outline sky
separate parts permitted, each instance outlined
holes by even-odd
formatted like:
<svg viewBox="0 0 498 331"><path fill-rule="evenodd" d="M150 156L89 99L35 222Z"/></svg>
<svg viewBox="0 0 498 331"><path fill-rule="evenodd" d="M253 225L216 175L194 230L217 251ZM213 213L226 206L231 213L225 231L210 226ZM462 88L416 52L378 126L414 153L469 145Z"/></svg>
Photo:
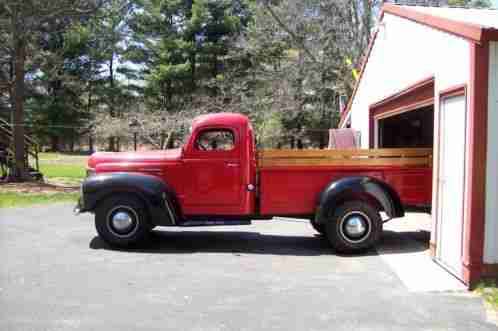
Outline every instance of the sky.
<svg viewBox="0 0 498 331"><path fill-rule="evenodd" d="M498 8L498 0L492 0L494 8Z"/></svg>

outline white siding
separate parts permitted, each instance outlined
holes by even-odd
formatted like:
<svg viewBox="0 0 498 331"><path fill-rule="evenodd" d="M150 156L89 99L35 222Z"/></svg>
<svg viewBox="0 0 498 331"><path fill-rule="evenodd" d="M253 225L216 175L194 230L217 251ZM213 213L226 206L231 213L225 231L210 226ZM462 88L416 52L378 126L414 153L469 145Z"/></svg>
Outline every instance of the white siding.
<svg viewBox="0 0 498 331"><path fill-rule="evenodd" d="M361 132L362 148L369 148L369 106L425 78L435 76L435 88L437 92L456 85L469 83L470 57L469 41L405 19L386 13L382 23L376 40L352 105L351 123L353 128ZM438 100L434 101L437 109Z"/></svg>
<svg viewBox="0 0 498 331"><path fill-rule="evenodd" d="M498 262L498 42L492 42L490 45L490 63L489 82L488 105L488 119L487 158L486 193L486 218L485 231L484 254L484 263L494 264Z"/></svg>

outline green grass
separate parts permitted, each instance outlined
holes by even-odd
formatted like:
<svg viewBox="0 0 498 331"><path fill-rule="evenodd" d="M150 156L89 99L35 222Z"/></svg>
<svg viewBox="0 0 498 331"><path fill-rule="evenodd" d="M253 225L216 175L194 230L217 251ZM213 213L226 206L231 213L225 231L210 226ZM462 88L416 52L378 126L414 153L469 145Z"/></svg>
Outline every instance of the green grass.
<svg viewBox="0 0 498 331"><path fill-rule="evenodd" d="M88 156L74 154L56 153L39 153L39 161L40 171L43 175L45 179L51 180L55 180L59 183L72 185L77 184L86 177L86 167Z"/></svg>
<svg viewBox="0 0 498 331"><path fill-rule="evenodd" d="M0 192L0 208L5 208L20 207L41 204L60 202L76 202L79 196L79 192L72 192L66 193L62 192L58 193L28 193L6 192Z"/></svg>
<svg viewBox="0 0 498 331"><path fill-rule="evenodd" d="M40 170L44 177L45 178L66 178L81 179L85 178L86 168L84 164L68 164L53 162L55 163L50 163L40 162Z"/></svg>
<svg viewBox="0 0 498 331"><path fill-rule="evenodd" d="M49 160L54 160L59 159L61 154L60 153L46 152L42 152L38 154L39 158L40 161Z"/></svg>
<svg viewBox="0 0 498 331"><path fill-rule="evenodd" d="M476 291L476 292L482 296L487 303L496 310L498 310L498 290L497 283L492 281L488 281L482 283L477 286Z"/></svg>
<svg viewBox="0 0 498 331"><path fill-rule="evenodd" d="M66 186L73 186L77 187L86 176L86 167L88 156L75 154L55 153L39 153L39 160L40 172L43 174L45 181L51 184ZM14 190L4 192L0 192L0 208L20 207L41 204L60 202L69 202L77 200L79 193L74 191L70 192L61 192L42 189L41 193L36 191L31 193L21 192Z"/></svg>

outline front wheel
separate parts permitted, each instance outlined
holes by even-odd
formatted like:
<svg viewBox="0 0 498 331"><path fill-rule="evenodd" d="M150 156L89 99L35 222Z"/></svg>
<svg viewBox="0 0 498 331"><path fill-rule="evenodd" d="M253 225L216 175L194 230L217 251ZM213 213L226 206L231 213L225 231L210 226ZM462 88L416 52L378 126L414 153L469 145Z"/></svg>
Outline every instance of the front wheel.
<svg viewBox="0 0 498 331"><path fill-rule="evenodd" d="M105 241L111 245L121 247L127 247L135 245L143 241L148 237L151 228L149 224L148 216L142 202L133 196L129 195L119 195L121 196L110 197L99 204L95 214L95 227L100 237Z"/></svg>
<svg viewBox="0 0 498 331"><path fill-rule="evenodd" d="M328 241L337 252L344 253L355 253L364 251L372 247L378 242L382 232L382 220L378 211L371 205L362 201L351 201L341 205L333 211L331 216L326 225L326 232Z"/></svg>

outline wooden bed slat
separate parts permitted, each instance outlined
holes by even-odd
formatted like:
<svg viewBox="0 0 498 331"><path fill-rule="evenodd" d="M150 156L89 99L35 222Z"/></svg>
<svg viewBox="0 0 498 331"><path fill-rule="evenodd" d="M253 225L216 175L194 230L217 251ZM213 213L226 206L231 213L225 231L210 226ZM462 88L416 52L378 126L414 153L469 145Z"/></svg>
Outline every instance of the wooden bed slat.
<svg viewBox="0 0 498 331"><path fill-rule="evenodd" d="M320 166L380 166L384 165L389 166L432 166L432 149L424 148L406 148L402 149L398 148L394 149L376 149L326 150L264 150L258 151L258 166L266 168L268 167L289 166L311 166L315 165Z"/></svg>

